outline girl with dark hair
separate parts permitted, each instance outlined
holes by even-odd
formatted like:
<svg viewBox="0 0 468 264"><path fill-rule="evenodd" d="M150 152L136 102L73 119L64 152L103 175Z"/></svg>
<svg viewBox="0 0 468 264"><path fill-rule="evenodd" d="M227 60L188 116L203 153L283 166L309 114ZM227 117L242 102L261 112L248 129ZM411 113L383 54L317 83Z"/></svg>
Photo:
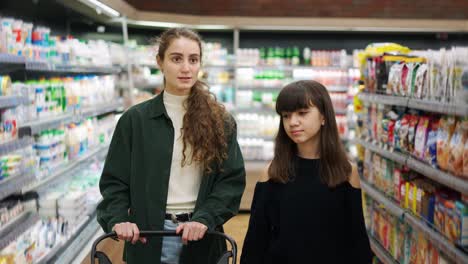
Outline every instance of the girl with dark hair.
<svg viewBox="0 0 468 264"><path fill-rule="evenodd" d="M281 263L322 263L333 264L352 263L363 264L371 263L372 256L363 218L359 177L356 168L349 162L339 136L332 102L326 88L316 81L298 81L284 87L277 98L276 111L281 117L278 133L275 140L275 150L274 157L267 171L256 185L248 230L245 238L241 260L242 264Z"/></svg>
<svg viewBox="0 0 468 264"><path fill-rule="evenodd" d="M202 240L207 229L222 231L222 225L237 213L245 184L245 172L243 159L237 142L235 121L208 90L206 85L198 80L198 73L201 67L202 51L201 38L193 31L183 28L174 28L163 33L158 40L159 48L157 56L157 63L164 76L164 91L154 98L131 108L122 115L115 130L100 182L100 188L103 198L98 207L98 220L105 232L115 231L120 239L125 240L124 259L127 263L214 263L226 248L225 241L217 237L207 237ZM140 230L174 230L183 237L143 238L139 236Z"/></svg>

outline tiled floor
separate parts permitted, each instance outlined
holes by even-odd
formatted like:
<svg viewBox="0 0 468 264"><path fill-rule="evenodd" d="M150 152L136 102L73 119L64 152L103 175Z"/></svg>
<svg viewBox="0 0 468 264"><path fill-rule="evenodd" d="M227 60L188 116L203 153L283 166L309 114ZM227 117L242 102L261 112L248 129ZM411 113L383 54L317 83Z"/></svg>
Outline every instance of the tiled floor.
<svg viewBox="0 0 468 264"><path fill-rule="evenodd" d="M245 235L248 225L249 218L249 214L241 214L228 221L225 225L225 232L230 236L237 242L238 250L238 260L240 257L240 252L242 252L242 247L244 240ZM98 249L106 253L114 264L123 263L121 259L123 247L123 242L117 242L113 240L109 239L101 244ZM89 264L89 253L83 261L82 264Z"/></svg>

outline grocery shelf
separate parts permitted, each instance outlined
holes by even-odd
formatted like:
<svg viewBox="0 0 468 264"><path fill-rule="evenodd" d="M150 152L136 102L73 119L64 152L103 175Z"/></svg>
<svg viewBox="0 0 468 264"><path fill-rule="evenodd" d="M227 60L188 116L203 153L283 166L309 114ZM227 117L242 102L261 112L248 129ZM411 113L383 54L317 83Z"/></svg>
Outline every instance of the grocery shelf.
<svg viewBox="0 0 468 264"><path fill-rule="evenodd" d="M386 210L390 213L396 216L401 218L412 227L417 229L424 234L433 245L441 251L445 253L449 258L453 260L457 263L468 263L468 255L463 252L450 242L443 236L436 231L431 228L422 220L417 218L410 212L401 208L394 202L369 184L364 181L361 181L361 186L364 191L375 200L380 203L384 205Z"/></svg>
<svg viewBox="0 0 468 264"><path fill-rule="evenodd" d="M347 109L345 108L343 109L338 108L334 109L336 115L343 115L347 114Z"/></svg>
<svg viewBox="0 0 468 264"><path fill-rule="evenodd" d="M436 102L428 100L397 96L386 95L365 93L361 93L357 95L362 101L370 103L376 103L390 105L409 107L409 108L431 112L445 114L449 115L468 116L468 104L464 103L450 102Z"/></svg>
<svg viewBox="0 0 468 264"><path fill-rule="evenodd" d="M122 70L118 67L110 66L84 66L78 65L58 64L54 64L46 61L42 61L26 60L25 66L25 70L35 72L35 71L42 72L60 73L71 74L82 74L86 73L91 74L117 74Z"/></svg>
<svg viewBox="0 0 468 264"><path fill-rule="evenodd" d="M117 101L97 106L89 107L81 109L81 116L83 117L96 116L111 112L116 110L123 106L123 104L121 101Z"/></svg>
<svg viewBox="0 0 468 264"><path fill-rule="evenodd" d="M359 93L358 96L359 99L365 102L372 103L391 105L398 106L402 106L407 107L409 98L396 96L378 94L364 93Z"/></svg>
<svg viewBox="0 0 468 264"><path fill-rule="evenodd" d="M426 237L431 243L435 247L445 254L452 260L456 263L465 264L463 263L468 263L468 254L464 253L464 252L457 248L449 241L443 236L436 231L432 229L422 221L418 219L410 213L406 213L405 216L405 221L414 228L418 229L420 232L424 233Z"/></svg>
<svg viewBox="0 0 468 264"><path fill-rule="evenodd" d="M258 70L292 70L301 69L320 70L346 70L350 69L348 67L332 66L321 66L301 65L237 65L236 68L252 68Z"/></svg>
<svg viewBox="0 0 468 264"><path fill-rule="evenodd" d="M202 69L233 69L236 67L233 65L224 65L208 64L202 64Z"/></svg>
<svg viewBox="0 0 468 264"><path fill-rule="evenodd" d="M405 213L405 210L400 207L395 203L388 198L387 199L386 195L377 190L369 184L363 180L361 180L361 187L364 192L365 192L375 200L381 204L384 205L386 210L390 213L396 217L401 219Z"/></svg>
<svg viewBox="0 0 468 264"><path fill-rule="evenodd" d="M429 101L429 100L414 99L410 99L409 102L408 107L411 108L427 111L445 114L449 115L468 116L468 103L458 103L450 102L452 103L445 102L445 103Z"/></svg>
<svg viewBox="0 0 468 264"><path fill-rule="evenodd" d="M4 53L0 53L0 73L2 73L2 74L11 72L24 68L25 61L25 57L17 56L13 55Z"/></svg>
<svg viewBox="0 0 468 264"><path fill-rule="evenodd" d="M407 166L411 169L425 176L426 177L436 181L462 193L463 194L468 194L468 180L461 179L454 175L450 173L442 171L416 159L408 154L404 154L397 152L386 150L372 143L365 141L361 139L356 139L356 142L364 147L381 156L387 158L396 162Z"/></svg>
<svg viewBox="0 0 468 264"><path fill-rule="evenodd" d="M0 53L0 64L24 64L25 62L25 58L21 56L12 55L7 53Z"/></svg>
<svg viewBox="0 0 468 264"><path fill-rule="evenodd" d="M405 165L408 157L409 156L398 152L397 152L386 150L380 147L375 144L365 141L361 139L356 139L356 143L359 144L375 153L379 154L379 155L392 160L398 163Z"/></svg>
<svg viewBox="0 0 468 264"><path fill-rule="evenodd" d="M8 142L0 144L0 156L8 154L12 152L20 149L32 144L33 143L33 139L30 137L22 137L24 138L16 139L12 140Z"/></svg>
<svg viewBox="0 0 468 264"><path fill-rule="evenodd" d="M68 240L63 243L58 245L49 252L42 260L38 262L39 264L54 263L72 263L74 259L81 251L86 250L84 247L99 229L99 226L96 220L96 212L95 212L87 218L84 222L71 236Z"/></svg>
<svg viewBox="0 0 468 264"><path fill-rule="evenodd" d="M238 140L239 138L246 139L259 139L267 141L274 141L275 137L276 136L270 135L271 136L265 135L248 135L238 134Z"/></svg>
<svg viewBox="0 0 468 264"><path fill-rule="evenodd" d="M16 193L20 193L23 187L24 186L29 183L35 179L34 173L32 172L28 172L23 174L5 179L5 180L0 181L0 200L1 200L8 196Z"/></svg>
<svg viewBox="0 0 468 264"><path fill-rule="evenodd" d="M48 118L40 119L36 121L29 122L22 124L21 123L20 129L25 130L25 134L31 135L35 135L44 130L55 128L63 124L71 123L74 119L74 115L70 113L67 114L65 114Z"/></svg>
<svg viewBox="0 0 468 264"><path fill-rule="evenodd" d="M285 86L283 85L276 85L272 86L262 85L241 85L237 87L237 90L246 91L252 90L266 92L278 92Z"/></svg>
<svg viewBox="0 0 468 264"><path fill-rule="evenodd" d="M250 108L241 108L233 109L232 113L233 112L235 114L251 114L268 115L274 115L276 116L277 114L274 108L256 108L252 107Z"/></svg>
<svg viewBox="0 0 468 264"><path fill-rule="evenodd" d="M105 145L97 148L93 150L89 150L87 153L80 157L75 160L70 161L57 169L52 173L43 179L39 180L40 181L35 182L28 186L24 186L22 190L23 192L27 192L33 190L37 190L42 189L47 187L46 185L51 182L55 179L73 170L85 162L94 157L99 156L103 152L107 152L109 145Z"/></svg>
<svg viewBox="0 0 468 264"><path fill-rule="evenodd" d="M35 135L45 130L59 127L61 125L80 120L84 118L92 116L96 116L114 111L123 106L120 101L116 101L118 102L114 102L102 105L92 107L88 107L77 111L81 114L66 113L61 115L48 118L40 119L36 121L28 122L20 125L20 130L21 130L20 134L25 135Z"/></svg>
<svg viewBox="0 0 468 264"><path fill-rule="evenodd" d="M81 74L85 73L94 74L116 74L121 71L121 67L111 66L84 66L78 65L60 64L56 64L46 61L26 59L26 58L9 54L0 53L0 65L2 70L10 71L19 70L23 70L31 72L49 72L53 73L76 74Z"/></svg>
<svg viewBox="0 0 468 264"><path fill-rule="evenodd" d="M409 168L429 178L445 185L450 188L458 191L464 194L468 194L468 180L459 178L454 175L437 169L412 157L409 157L406 164Z"/></svg>
<svg viewBox="0 0 468 264"><path fill-rule="evenodd" d="M349 91L348 87L344 86L326 86L328 92L332 92L336 93L341 92L347 92Z"/></svg>
<svg viewBox="0 0 468 264"><path fill-rule="evenodd" d="M15 240L23 233L39 220L39 216L35 213L27 211L22 213L12 221L6 226L0 230L0 251L6 247Z"/></svg>
<svg viewBox="0 0 468 264"><path fill-rule="evenodd" d="M20 96L0 96L0 109L3 108L9 108L18 106L24 103L25 101L24 97Z"/></svg>
<svg viewBox="0 0 468 264"><path fill-rule="evenodd" d="M381 244L370 234L368 234L370 245L370 246L372 250L379 259L380 260L385 264L398 264L398 262L390 255L388 251L383 248Z"/></svg>

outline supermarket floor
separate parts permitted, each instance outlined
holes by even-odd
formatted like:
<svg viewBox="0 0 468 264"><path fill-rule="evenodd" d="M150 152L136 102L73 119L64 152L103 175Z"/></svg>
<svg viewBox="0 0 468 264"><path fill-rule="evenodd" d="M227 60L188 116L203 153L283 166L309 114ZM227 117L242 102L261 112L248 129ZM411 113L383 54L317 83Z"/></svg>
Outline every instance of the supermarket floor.
<svg viewBox="0 0 468 264"><path fill-rule="evenodd" d="M239 259L243 244L246 231L247 231L248 223L250 215L246 213L241 213L229 221L225 225L225 232L235 239L237 243L238 247L238 259ZM123 243L108 239L97 249L106 253L114 264L118 263L122 263L121 258L123 247ZM88 254L81 264L89 264L89 252Z"/></svg>

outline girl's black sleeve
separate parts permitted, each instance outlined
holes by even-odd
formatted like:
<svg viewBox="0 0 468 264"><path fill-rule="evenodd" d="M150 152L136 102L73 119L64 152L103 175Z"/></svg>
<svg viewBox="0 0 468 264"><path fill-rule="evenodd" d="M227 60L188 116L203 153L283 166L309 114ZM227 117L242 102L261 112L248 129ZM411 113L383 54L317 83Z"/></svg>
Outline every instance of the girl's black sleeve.
<svg viewBox="0 0 468 264"><path fill-rule="evenodd" d="M350 263L363 264L367 264L372 263L373 254L370 247L369 240L365 225L363 213L362 203L362 199L361 190L353 187L350 184L347 191L346 204L346 214L349 218L348 220L350 233L349 236L349 244Z"/></svg>
<svg viewBox="0 0 468 264"><path fill-rule="evenodd" d="M260 264L265 262L265 257L270 239L270 225L268 220L266 207L267 203L267 197L268 193L267 191L268 183L264 182L258 182L255 187L254 195L251 207L251 214L249 224L242 251L240 263L243 264Z"/></svg>

